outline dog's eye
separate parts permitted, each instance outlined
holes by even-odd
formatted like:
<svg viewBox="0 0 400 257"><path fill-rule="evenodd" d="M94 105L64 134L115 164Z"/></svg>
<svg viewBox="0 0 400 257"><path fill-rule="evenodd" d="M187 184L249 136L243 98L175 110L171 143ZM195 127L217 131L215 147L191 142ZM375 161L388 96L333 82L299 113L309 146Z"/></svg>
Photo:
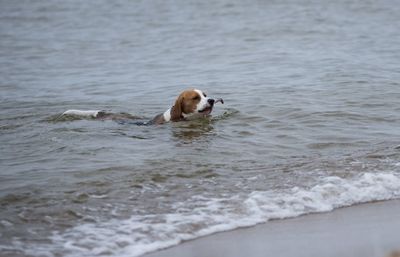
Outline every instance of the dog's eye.
<svg viewBox="0 0 400 257"><path fill-rule="evenodd" d="M204 97L208 97L207 96L204 92L203 95Z"/></svg>

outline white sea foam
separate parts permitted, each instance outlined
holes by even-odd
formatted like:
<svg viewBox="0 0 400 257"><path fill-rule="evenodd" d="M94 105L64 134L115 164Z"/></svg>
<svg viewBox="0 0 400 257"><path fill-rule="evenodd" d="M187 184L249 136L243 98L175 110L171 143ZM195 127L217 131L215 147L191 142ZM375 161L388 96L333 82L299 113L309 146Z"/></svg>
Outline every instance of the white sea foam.
<svg viewBox="0 0 400 257"><path fill-rule="evenodd" d="M245 196L233 196L225 198L211 199L200 196L191 198L186 201L175 205L175 213L171 213L137 216L124 220L111 220L105 223L97 224L84 224L73 228L61 234L57 233L52 236L53 249L43 246L39 247L25 246L24 251L32 255L54 256L56 251L61 247L64 256L96 256L104 254L121 257L128 256L139 256L146 253L178 244L183 241L196 238L214 233L257 224L273 219L281 219L311 213L331 211L336 208L373 201L400 198L400 173L366 173L359 176L348 179L337 177L330 177L322 178L320 182L311 188L304 188L296 187L286 191L257 191Z"/></svg>

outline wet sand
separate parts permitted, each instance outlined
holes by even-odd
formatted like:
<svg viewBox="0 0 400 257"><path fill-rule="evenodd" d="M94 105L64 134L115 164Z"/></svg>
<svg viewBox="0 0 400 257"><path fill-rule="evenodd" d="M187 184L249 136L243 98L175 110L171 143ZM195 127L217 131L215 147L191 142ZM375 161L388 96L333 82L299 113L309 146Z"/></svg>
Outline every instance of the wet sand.
<svg viewBox="0 0 400 257"><path fill-rule="evenodd" d="M145 255L145 257L217 257L221 256L238 257L264 257L269 256L292 257L332 256L351 257L383 257L395 250L400 250L400 200L392 200L358 205L350 207L338 209L328 213L312 214L290 219L272 221L253 227L220 233L186 242L174 247Z"/></svg>

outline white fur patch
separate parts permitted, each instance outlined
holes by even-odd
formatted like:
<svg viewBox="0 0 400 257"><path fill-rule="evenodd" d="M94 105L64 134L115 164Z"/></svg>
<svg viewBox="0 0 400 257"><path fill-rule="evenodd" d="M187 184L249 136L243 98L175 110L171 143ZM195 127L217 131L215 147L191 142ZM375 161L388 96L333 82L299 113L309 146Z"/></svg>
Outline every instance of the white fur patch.
<svg viewBox="0 0 400 257"><path fill-rule="evenodd" d="M67 110L61 115L72 115L86 117L97 117L98 113L102 110Z"/></svg>
<svg viewBox="0 0 400 257"><path fill-rule="evenodd" d="M195 91L200 95L201 99L199 103L197 105L195 112L199 112L197 111L202 110L205 108L209 106L208 101L209 98L204 96L204 93L200 90L196 89L193 91Z"/></svg>
<svg viewBox="0 0 400 257"><path fill-rule="evenodd" d="M168 110L164 112L163 117L165 121L165 122L169 122L171 119L171 115L170 111L171 113L171 108L169 109Z"/></svg>

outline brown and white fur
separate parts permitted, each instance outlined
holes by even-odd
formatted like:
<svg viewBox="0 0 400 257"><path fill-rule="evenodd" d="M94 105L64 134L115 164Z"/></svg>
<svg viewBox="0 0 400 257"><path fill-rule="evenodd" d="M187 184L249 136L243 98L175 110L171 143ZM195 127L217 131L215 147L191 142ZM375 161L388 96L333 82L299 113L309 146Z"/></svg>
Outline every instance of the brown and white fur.
<svg viewBox="0 0 400 257"><path fill-rule="evenodd" d="M158 115L153 118L152 123L157 124L161 124L172 121L173 122L185 120L190 120L209 115L212 111L215 101L215 100L208 97L205 93L200 90L196 89L192 89L190 90L186 90L181 93L176 100L173 106L167 110L163 113Z"/></svg>
<svg viewBox="0 0 400 257"><path fill-rule="evenodd" d="M206 116L212 112L215 100L208 97L205 93L200 90L196 89L190 89L182 92L177 98L173 106L164 112L156 116L146 124L161 124L169 122L174 122L186 120L190 120ZM73 115L83 117L93 118L102 120L109 119L117 120L120 119L132 118L133 116L128 117L123 114L108 113L103 111L97 110L90 110L86 111L78 110L69 110L65 112L64 111L63 115ZM223 104L223 99L219 99L216 101L221 101Z"/></svg>

